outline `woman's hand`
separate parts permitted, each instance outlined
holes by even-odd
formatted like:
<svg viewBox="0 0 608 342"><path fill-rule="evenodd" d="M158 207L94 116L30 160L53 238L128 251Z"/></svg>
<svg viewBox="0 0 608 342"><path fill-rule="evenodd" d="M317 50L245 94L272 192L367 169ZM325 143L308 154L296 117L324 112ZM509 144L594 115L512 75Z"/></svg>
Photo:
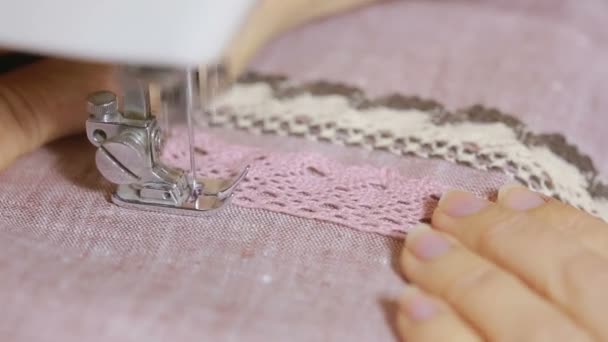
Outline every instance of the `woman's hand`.
<svg viewBox="0 0 608 342"><path fill-rule="evenodd" d="M401 301L399 316L399 330L407 341L599 341L608 341L608 225L576 209L551 199L547 199L520 186L507 186L501 190L496 203L483 200L462 192L450 192L443 196L432 218L432 226L420 226L408 236L402 256L403 271L412 284Z"/></svg>

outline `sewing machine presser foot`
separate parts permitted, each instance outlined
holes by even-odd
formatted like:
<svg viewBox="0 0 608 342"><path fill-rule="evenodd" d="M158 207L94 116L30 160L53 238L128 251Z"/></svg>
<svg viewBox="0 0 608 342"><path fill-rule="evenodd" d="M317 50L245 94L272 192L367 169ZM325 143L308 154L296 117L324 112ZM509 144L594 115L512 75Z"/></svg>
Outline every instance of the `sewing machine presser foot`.
<svg viewBox="0 0 608 342"><path fill-rule="evenodd" d="M229 203L234 191L245 177L248 171L248 166L234 180L200 180L195 178L195 170L185 171L167 166L160 160L165 137L156 118L152 115L150 107L149 82L141 77L141 72L137 73L127 70L123 83L125 98L123 110L119 112L117 97L113 92L101 91L89 95L87 102L88 119L86 123L87 136L90 142L97 147L95 159L97 168L105 179L118 186L111 200L120 207L185 215L201 215L214 212ZM199 89L193 85L194 80L189 73L178 73L171 84L161 89L161 98L165 97L162 92L173 92L181 87L190 91L190 96ZM184 105L178 106L173 100L163 104L171 110L184 110ZM194 100L190 99L189 111ZM187 125L193 125L189 119Z"/></svg>

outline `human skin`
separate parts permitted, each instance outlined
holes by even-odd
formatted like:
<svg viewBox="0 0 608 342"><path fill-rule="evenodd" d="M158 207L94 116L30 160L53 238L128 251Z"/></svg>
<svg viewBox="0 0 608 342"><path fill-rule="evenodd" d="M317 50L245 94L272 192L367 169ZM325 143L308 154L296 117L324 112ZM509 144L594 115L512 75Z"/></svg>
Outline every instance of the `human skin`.
<svg viewBox="0 0 608 342"><path fill-rule="evenodd" d="M442 198L432 217L432 224L419 226L408 236L401 258L402 270L411 283L401 302L398 320L400 333L409 341L608 341L608 297L606 290L608 283L608 224L554 199L549 199L520 186L507 186L501 189L496 202L491 202L464 192L448 192Z"/></svg>

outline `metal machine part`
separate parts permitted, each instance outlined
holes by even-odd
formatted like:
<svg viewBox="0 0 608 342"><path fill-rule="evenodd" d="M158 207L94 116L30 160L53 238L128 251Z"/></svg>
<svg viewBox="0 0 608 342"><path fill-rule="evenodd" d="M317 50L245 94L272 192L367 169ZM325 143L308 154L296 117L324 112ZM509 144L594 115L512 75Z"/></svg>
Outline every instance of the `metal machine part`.
<svg viewBox="0 0 608 342"><path fill-rule="evenodd" d="M108 91L100 91L89 95L87 102L88 119L86 123L87 138L98 148L95 157L97 168L104 178L118 186L112 197L113 203L124 207L173 213L184 215L198 215L208 213L220 208L227 204L233 192L246 175L248 167L233 181L213 180L203 182L195 177L196 168L193 152L193 124L192 120L193 112L200 109L198 73L190 71L146 69L129 67L124 69L122 82L124 94L123 111L119 111L117 95ZM165 117L186 111L186 118L184 124L188 125L191 160L191 169L189 173L165 165L159 160L165 133L152 113L149 89L152 82L159 86L162 110Z"/></svg>

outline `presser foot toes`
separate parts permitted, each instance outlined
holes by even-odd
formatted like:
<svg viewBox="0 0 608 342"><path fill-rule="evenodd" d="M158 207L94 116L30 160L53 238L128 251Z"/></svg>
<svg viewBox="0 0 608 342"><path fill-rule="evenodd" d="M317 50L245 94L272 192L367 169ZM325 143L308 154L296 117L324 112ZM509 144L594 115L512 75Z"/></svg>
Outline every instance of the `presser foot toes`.
<svg viewBox="0 0 608 342"><path fill-rule="evenodd" d="M248 173L249 167L247 167L234 180L226 182L221 180L213 179L189 183L194 185L190 185L181 190L171 186L160 187L156 186L142 188L131 185L121 185L112 196L112 202L121 207L140 210L161 212L179 215L198 216L214 213L224 207L230 202L234 192Z"/></svg>

